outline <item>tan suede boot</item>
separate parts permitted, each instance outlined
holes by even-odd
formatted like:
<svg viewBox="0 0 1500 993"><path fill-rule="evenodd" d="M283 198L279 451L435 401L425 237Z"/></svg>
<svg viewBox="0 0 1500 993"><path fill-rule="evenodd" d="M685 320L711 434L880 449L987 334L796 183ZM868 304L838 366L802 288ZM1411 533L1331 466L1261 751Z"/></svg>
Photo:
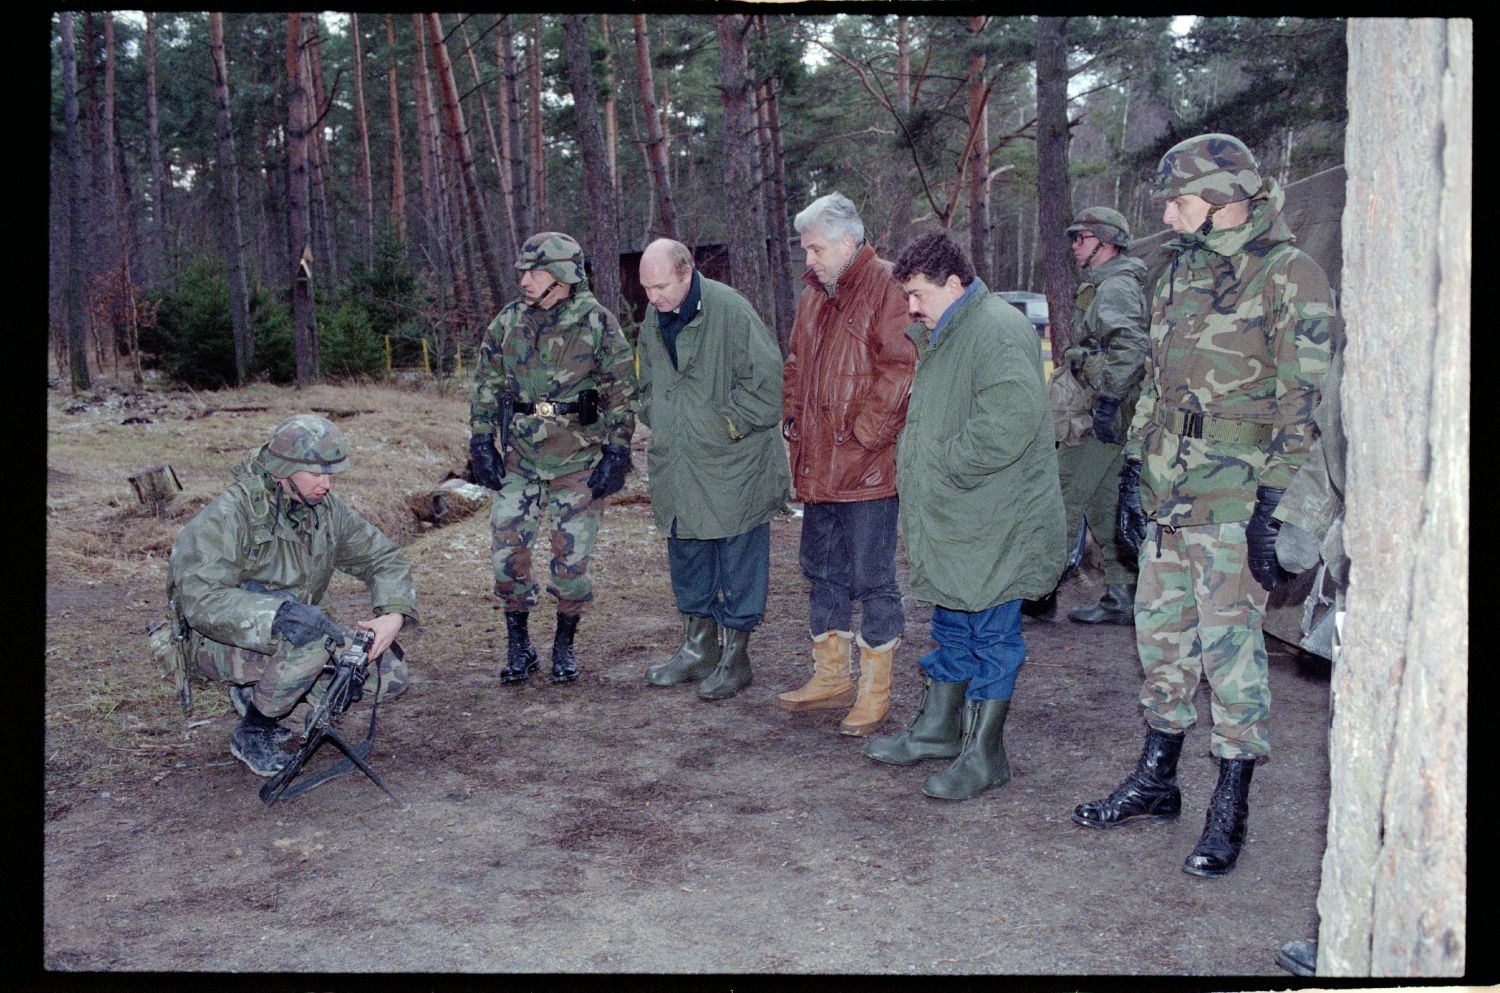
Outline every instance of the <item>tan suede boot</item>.
<svg viewBox="0 0 1500 993"><path fill-rule="evenodd" d="M861 671L857 699L852 709L839 725L839 733L848 736L867 736L878 730L889 712L893 657L901 638L896 638L881 646L871 647L864 640L862 634L858 638Z"/></svg>
<svg viewBox="0 0 1500 993"><path fill-rule="evenodd" d="M831 630L813 638L814 674L801 688L778 694L779 707L789 711L841 708L848 705L854 699L855 690L850 671L850 646L853 633Z"/></svg>

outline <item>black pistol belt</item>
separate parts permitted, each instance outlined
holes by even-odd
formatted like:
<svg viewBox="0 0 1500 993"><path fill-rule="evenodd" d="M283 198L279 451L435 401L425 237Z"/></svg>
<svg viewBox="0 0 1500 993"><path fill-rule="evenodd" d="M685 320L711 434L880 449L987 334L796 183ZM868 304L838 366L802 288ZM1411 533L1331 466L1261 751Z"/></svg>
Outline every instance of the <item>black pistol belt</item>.
<svg viewBox="0 0 1500 993"><path fill-rule="evenodd" d="M576 401L560 401L540 400L535 402L523 401L514 401L513 410L517 413L547 417L552 417L563 414L577 413L582 405Z"/></svg>

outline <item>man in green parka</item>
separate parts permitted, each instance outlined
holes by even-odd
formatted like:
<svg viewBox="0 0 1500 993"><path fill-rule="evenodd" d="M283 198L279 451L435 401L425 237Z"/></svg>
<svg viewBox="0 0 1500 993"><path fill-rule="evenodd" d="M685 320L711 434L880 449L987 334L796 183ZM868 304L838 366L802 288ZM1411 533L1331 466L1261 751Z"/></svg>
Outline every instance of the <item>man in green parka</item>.
<svg viewBox="0 0 1500 993"><path fill-rule="evenodd" d="M662 686L697 680L699 698L713 701L733 696L752 683L748 636L765 613L770 561L770 521L788 498L791 476L781 434L783 360L777 342L746 299L733 289L697 272L689 249L679 242L664 238L649 244L640 261L640 281L651 303L639 334L639 417L652 431L647 457L652 506L657 528L668 536L668 558L674 597L684 622L684 642L671 659L646 671L647 682Z"/></svg>
<svg viewBox="0 0 1500 993"><path fill-rule="evenodd" d="M1018 671L1027 653L1021 625L1021 601L1050 591L1065 558L1063 505L1058 479L1053 425L1034 331L1017 309L990 293L961 250L947 235L935 231L909 244L893 267L917 324L907 330L920 351L906 421L897 443L897 482L913 597L933 604L932 633L938 647L918 661L929 678L918 713L906 730L867 744L864 754L878 761L903 765L926 759L955 759L945 771L929 776L921 787L927 796L964 800L1010 780L1002 733Z"/></svg>
<svg viewBox="0 0 1500 993"><path fill-rule="evenodd" d="M1069 346L1063 351L1072 375L1091 402L1092 425L1085 436L1062 439L1058 453L1059 473L1066 511L1066 532L1070 544L1085 519L1100 549L1106 589L1099 603L1069 610L1069 619L1081 623L1133 624L1136 580L1135 555L1123 552L1116 537L1117 500L1123 457L1124 429L1133 417L1147 346L1148 318L1144 287L1147 270L1142 260L1129 256L1130 234L1125 217L1111 208L1095 206L1080 211L1066 231L1080 275ZM1023 613L1050 620L1055 612L1056 592L1023 608Z"/></svg>
<svg viewBox="0 0 1500 993"><path fill-rule="evenodd" d="M233 482L181 529L173 545L168 574L168 595L187 628L187 655L202 676L229 683L231 700L243 717L231 736L231 752L259 776L273 776L289 758L280 745L292 735L278 723L306 695L321 696L327 636L341 642L343 634L322 609L324 597L334 570L354 576L368 586L373 615L355 625L375 632L369 655L378 662L368 681L382 699L399 694L408 684L407 666L393 639L417 615L411 565L393 543L331 491L333 475L347 468L347 448L338 428L320 415L298 414L281 421L266 444L248 454L233 471Z"/></svg>
<svg viewBox="0 0 1500 993"><path fill-rule="evenodd" d="M1152 197L1164 204L1163 221L1179 235L1168 245L1172 263L1153 290L1149 348L1140 400L1127 438L1120 496L1122 531L1141 544L1135 628L1144 679L1140 696L1148 733L1137 767L1108 797L1078 805L1072 819L1088 828L1112 828L1135 818L1174 819L1182 812L1176 772L1185 734L1197 720L1194 699L1200 680L1207 679L1212 699L1211 751L1220 767L1200 840L1181 867L1190 874L1217 878L1234 870L1246 836L1250 785L1255 765L1270 756L1267 727L1271 698L1262 626L1269 593L1288 576L1277 560L1278 504L1317 436L1313 415L1339 325L1332 292L1319 264L1293 245L1293 236L1281 214L1283 195L1278 183L1262 174L1253 153L1233 135L1197 135L1170 148L1159 163Z"/></svg>

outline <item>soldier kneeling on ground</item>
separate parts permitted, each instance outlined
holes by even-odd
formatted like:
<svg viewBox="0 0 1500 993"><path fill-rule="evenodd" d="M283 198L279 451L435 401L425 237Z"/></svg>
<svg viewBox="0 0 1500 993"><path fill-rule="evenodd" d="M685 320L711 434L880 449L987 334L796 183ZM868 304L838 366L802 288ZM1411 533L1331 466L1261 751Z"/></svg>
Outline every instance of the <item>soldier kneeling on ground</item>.
<svg viewBox="0 0 1500 993"><path fill-rule="evenodd" d="M399 695L410 683L404 656L394 640L404 625L417 620L411 565L393 543L331 492L333 475L347 468L347 448L339 429L324 417L301 413L282 420L266 444L248 454L234 469L231 484L181 529L172 550L167 584L177 630L183 637L184 655L205 678L228 683L231 702L242 718L232 734L229 750L259 776L272 777L290 758L281 746L293 733L279 723L305 696L315 703L325 688L324 665L330 654L325 638L342 641L344 633L320 607L335 568L359 579L369 588L373 616L355 624L374 633L369 655L378 662L369 678L382 700Z"/></svg>

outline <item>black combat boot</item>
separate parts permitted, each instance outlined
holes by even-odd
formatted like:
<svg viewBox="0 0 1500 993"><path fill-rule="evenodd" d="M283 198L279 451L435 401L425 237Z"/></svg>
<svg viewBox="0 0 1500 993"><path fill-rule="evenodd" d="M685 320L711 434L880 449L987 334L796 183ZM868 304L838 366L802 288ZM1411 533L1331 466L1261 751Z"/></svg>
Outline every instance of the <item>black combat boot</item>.
<svg viewBox="0 0 1500 993"><path fill-rule="evenodd" d="M229 684L228 689L228 695L233 708L239 716L244 717L253 695L253 685L242 685ZM274 729L275 739L278 745L284 744L297 734L290 728L276 721Z"/></svg>
<svg viewBox="0 0 1500 993"><path fill-rule="evenodd" d="M251 701L245 701L246 713L232 733L230 747L231 753L242 761L257 775L263 777L273 777L288 761L289 757L281 748L276 739L277 720L261 713Z"/></svg>
<svg viewBox="0 0 1500 993"><path fill-rule="evenodd" d="M524 681L539 668L539 663L537 653L529 638L529 612L507 611L505 615L507 631L507 663L500 675L502 684L516 684Z"/></svg>
<svg viewBox="0 0 1500 993"><path fill-rule="evenodd" d="M1246 834L1248 813L1248 792L1255 763L1254 759L1221 759L1219 779L1209 805L1203 835L1183 866L1184 872L1205 877L1220 877L1234 870Z"/></svg>
<svg viewBox="0 0 1500 993"><path fill-rule="evenodd" d="M1043 621L1054 621L1057 609L1057 594L1055 589L1043 597L1033 600L1022 599L1021 612L1024 616Z"/></svg>
<svg viewBox="0 0 1500 993"><path fill-rule="evenodd" d="M1011 779L1011 773L1003 740L1003 728L1011 701L1007 698L967 702L963 713L964 735L960 753L945 771L928 776L921 787L923 793L934 798L960 800L972 798L989 789L1003 785Z"/></svg>
<svg viewBox="0 0 1500 993"><path fill-rule="evenodd" d="M1318 943L1316 939L1297 939L1284 943L1275 956L1276 964L1291 974L1303 977L1311 977L1316 975L1317 952Z"/></svg>
<svg viewBox="0 0 1500 993"><path fill-rule="evenodd" d="M1075 622L1090 624L1108 623L1126 625L1134 625L1134 602L1136 588L1134 584L1107 584L1105 593L1098 603L1087 607L1076 608L1068 612L1069 619Z"/></svg>
<svg viewBox="0 0 1500 993"><path fill-rule="evenodd" d="M862 750L862 754L877 761L898 765L906 765L924 760L957 757L962 749L962 712L968 681L948 683L934 681L928 678L917 714L906 728L893 735L872 739Z"/></svg>
<svg viewBox="0 0 1500 993"><path fill-rule="evenodd" d="M566 683L577 679L579 671L573 649L573 641L580 619L580 615L558 613L556 630L552 647L552 663L550 679L554 683Z"/></svg>
<svg viewBox="0 0 1500 993"><path fill-rule="evenodd" d="M700 699L711 701L730 698L750 686L753 680L751 661L748 656L748 647L751 631L726 627L722 629L722 641L720 658L716 667L699 685L697 694Z"/></svg>
<svg viewBox="0 0 1500 993"><path fill-rule="evenodd" d="M712 673L720 661L719 627L713 617L701 615L683 614L684 640L670 660L647 668L644 679L651 685L668 686L704 679Z"/></svg>
<svg viewBox="0 0 1500 993"><path fill-rule="evenodd" d="M1148 816L1158 821L1178 818L1181 811L1181 796L1176 783L1177 765L1185 734L1169 734L1149 728L1144 748L1136 769L1105 799L1081 804L1074 810L1073 819L1079 825L1096 828L1111 828L1137 817Z"/></svg>

